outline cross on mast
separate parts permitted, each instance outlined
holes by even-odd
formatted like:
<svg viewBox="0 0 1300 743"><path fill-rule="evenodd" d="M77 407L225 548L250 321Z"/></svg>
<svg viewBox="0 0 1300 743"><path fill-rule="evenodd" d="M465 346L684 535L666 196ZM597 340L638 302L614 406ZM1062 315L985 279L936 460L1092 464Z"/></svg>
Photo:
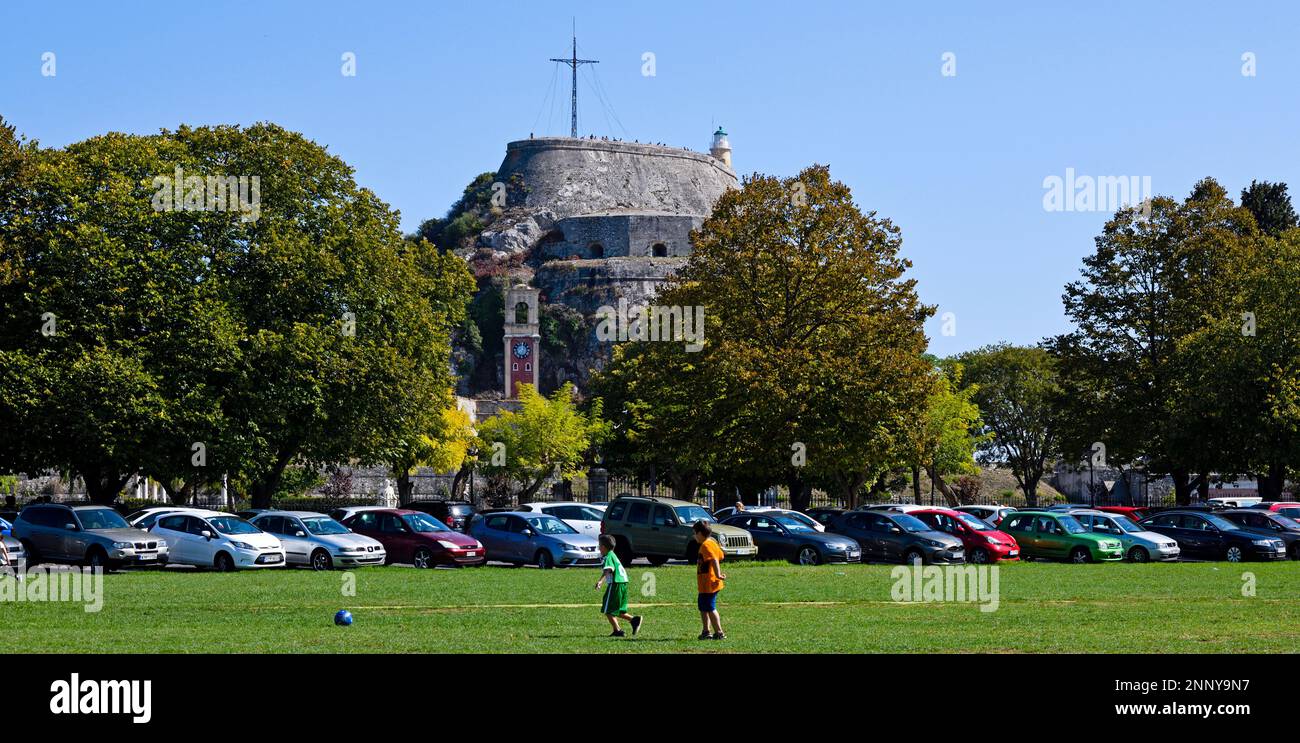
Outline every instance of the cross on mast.
<svg viewBox="0 0 1300 743"><path fill-rule="evenodd" d="M583 64L596 64L599 60L578 59L576 55L576 20L574 26L571 58L552 58L548 61L563 63L570 66L572 71L571 94L571 137L577 138L577 77L578 67Z"/></svg>

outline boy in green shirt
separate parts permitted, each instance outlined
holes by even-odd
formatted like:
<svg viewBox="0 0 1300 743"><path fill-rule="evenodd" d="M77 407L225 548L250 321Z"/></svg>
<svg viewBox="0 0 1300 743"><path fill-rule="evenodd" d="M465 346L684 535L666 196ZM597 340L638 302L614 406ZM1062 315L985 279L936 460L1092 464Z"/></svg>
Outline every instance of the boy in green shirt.
<svg viewBox="0 0 1300 743"><path fill-rule="evenodd" d="M614 552L615 540L611 535L600 535L598 542L600 551L603 556L602 574L595 586L598 590L603 585L607 583L601 610L613 628L612 637L624 637L626 633L620 628L619 618L629 620L633 635L637 634L642 622L642 616L633 616L628 613L628 579L626 571Z"/></svg>

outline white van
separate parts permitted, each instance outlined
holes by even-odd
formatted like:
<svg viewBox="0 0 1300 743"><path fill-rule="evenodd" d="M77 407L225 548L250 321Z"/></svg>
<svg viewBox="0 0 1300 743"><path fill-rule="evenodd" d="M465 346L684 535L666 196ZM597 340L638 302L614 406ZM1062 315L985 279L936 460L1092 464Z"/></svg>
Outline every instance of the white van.
<svg viewBox="0 0 1300 743"><path fill-rule="evenodd" d="M166 541L169 548L169 562L204 567L212 567L222 572L243 568L279 567L285 565L285 552L278 538L234 515L215 511L189 509L161 515L150 531Z"/></svg>

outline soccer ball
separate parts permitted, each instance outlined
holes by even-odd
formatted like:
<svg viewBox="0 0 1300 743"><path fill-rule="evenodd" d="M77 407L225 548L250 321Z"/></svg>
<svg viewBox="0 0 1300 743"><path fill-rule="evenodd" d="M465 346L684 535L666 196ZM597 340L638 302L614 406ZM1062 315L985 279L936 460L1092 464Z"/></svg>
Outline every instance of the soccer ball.
<svg viewBox="0 0 1300 743"><path fill-rule="evenodd" d="M350 626L353 622L353 615L347 610L340 610L335 614L334 619L335 624L339 626Z"/></svg>

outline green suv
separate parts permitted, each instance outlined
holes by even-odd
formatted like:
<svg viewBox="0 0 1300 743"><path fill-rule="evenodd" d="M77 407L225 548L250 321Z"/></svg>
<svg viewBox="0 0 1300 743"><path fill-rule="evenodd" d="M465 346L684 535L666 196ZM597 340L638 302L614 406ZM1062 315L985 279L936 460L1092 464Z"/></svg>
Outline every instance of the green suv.
<svg viewBox="0 0 1300 743"><path fill-rule="evenodd" d="M1068 513L1040 511L1014 511L1006 516L1000 526L1001 530L1013 536L1020 545L1022 558L1038 558L1068 561L1078 563L1098 561L1118 561L1123 559L1123 546L1118 538L1092 532Z"/></svg>
<svg viewBox="0 0 1300 743"><path fill-rule="evenodd" d="M690 502L666 498L635 496L619 496L608 505L600 530L616 539L615 553L626 566L637 557L645 557L656 567L671 559L683 559L694 563L699 546L693 537L693 524L701 520L710 524L713 538L719 543L728 559L755 557L758 551L749 533L741 528L719 524L702 506Z"/></svg>

